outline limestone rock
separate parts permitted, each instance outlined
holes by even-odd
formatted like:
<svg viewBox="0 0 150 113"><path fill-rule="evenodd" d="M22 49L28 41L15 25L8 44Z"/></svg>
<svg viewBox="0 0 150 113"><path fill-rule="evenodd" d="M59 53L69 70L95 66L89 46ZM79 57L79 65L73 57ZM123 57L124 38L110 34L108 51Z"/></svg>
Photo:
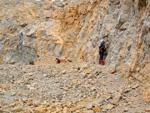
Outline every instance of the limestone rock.
<svg viewBox="0 0 150 113"><path fill-rule="evenodd" d="M136 84L132 86L132 89L135 89L139 87L139 84Z"/></svg>
<svg viewBox="0 0 150 113"><path fill-rule="evenodd" d="M94 107L93 110L95 112L99 112L100 110L96 107Z"/></svg>
<svg viewBox="0 0 150 113"><path fill-rule="evenodd" d="M15 107L13 110L13 112L19 112L23 111L23 108L19 107Z"/></svg>
<svg viewBox="0 0 150 113"><path fill-rule="evenodd" d="M124 112L128 112L129 109L126 107L124 108Z"/></svg>
<svg viewBox="0 0 150 113"><path fill-rule="evenodd" d="M67 113L68 112L68 108L66 107L64 107L63 112L63 113Z"/></svg>
<svg viewBox="0 0 150 113"><path fill-rule="evenodd" d="M89 72L91 71L87 70L85 71L84 72L84 73L89 74L91 73Z"/></svg>
<svg viewBox="0 0 150 113"><path fill-rule="evenodd" d="M91 110L87 110L86 113L93 113L95 112Z"/></svg>
<svg viewBox="0 0 150 113"><path fill-rule="evenodd" d="M88 108L89 110L93 108L93 104L92 103L88 103L86 106L87 110Z"/></svg>
<svg viewBox="0 0 150 113"><path fill-rule="evenodd" d="M122 97L121 93L118 92L114 94L114 98L113 98L117 103Z"/></svg>
<svg viewBox="0 0 150 113"><path fill-rule="evenodd" d="M109 102L114 105L117 105L118 104L116 100L110 99Z"/></svg>
<svg viewBox="0 0 150 113"><path fill-rule="evenodd" d="M150 108L145 108L145 111L148 112L150 111Z"/></svg>
<svg viewBox="0 0 150 113"><path fill-rule="evenodd" d="M110 73L113 74L116 72L116 68L115 68L111 70L110 69Z"/></svg>
<svg viewBox="0 0 150 113"><path fill-rule="evenodd" d="M103 107L103 111L105 111L110 110L114 108L114 105L110 104L107 104L107 105Z"/></svg>
<svg viewBox="0 0 150 113"><path fill-rule="evenodd" d="M127 88L123 90L123 93L128 93L132 90L129 88Z"/></svg>
<svg viewBox="0 0 150 113"><path fill-rule="evenodd" d="M34 109L34 112L37 113L41 113L46 112L46 108L40 107L38 107Z"/></svg>

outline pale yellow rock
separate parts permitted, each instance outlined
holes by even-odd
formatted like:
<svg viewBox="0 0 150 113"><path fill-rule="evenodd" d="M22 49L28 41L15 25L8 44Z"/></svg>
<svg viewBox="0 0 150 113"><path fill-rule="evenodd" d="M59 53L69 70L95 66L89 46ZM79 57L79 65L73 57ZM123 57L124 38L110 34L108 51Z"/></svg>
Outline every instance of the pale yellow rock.
<svg viewBox="0 0 150 113"><path fill-rule="evenodd" d="M47 109L42 107L38 107L34 109L35 113L42 113L46 112Z"/></svg>
<svg viewBox="0 0 150 113"><path fill-rule="evenodd" d="M10 87L9 86L5 88L6 91L10 90Z"/></svg>
<svg viewBox="0 0 150 113"><path fill-rule="evenodd" d="M63 70L62 73L65 74L66 74L66 70Z"/></svg>
<svg viewBox="0 0 150 113"><path fill-rule="evenodd" d="M56 102L53 104L56 106L60 105L60 103Z"/></svg>
<svg viewBox="0 0 150 113"><path fill-rule="evenodd" d="M34 100L31 98L29 98L28 101L32 102Z"/></svg>
<svg viewBox="0 0 150 113"><path fill-rule="evenodd" d="M116 72L116 68L115 68L111 70L110 69L110 73L113 74Z"/></svg>
<svg viewBox="0 0 150 113"><path fill-rule="evenodd" d="M46 102L43 103L44 107L49 107L50 105Z"/></svg>
<svg viewBox="0 0 150 113"><path fill-rule="evenodd" d="M86 106L86 108L90 110L91 108L92 110L93 104L92 103L88 103Z"/></svg>
<svg viewBox="0 0 150 113"><path fill-rule="evenodd" d="M54 112L51 112L51 113L58 113L55 111ZM50 113L50 112L49 113Z"/></svg>
<svg viewBox="0 0 150 113"><path fill-rule="evenodd" d="M73 24L74 20L74 18L70 17L68 18L67 18L65 22L69 24Z"/></svg>
<svg viewBox="0 0 150 113"><path fill-rule="evenodd" d="M73 108L69 108L71 112L73 112L77 110L77 108L75 107L71 107Z"/></svg>
<svg viewBox="0 0 150 113"><path fill-rule="evenodd" d="M53 107L49 106L51 107L47 107L48 112L49 111L52 111Z"/></svg>
<svg viewBox="0 0 150 113"><path fill-rule="evenodd" d="M137 85L133 85L132 88L133 89L135 89L139 87L139 84L135 84Z"/></svg>
<svg viewBox="0 0 150 113"><path fill-rule="evenodd" d="M145 108L146 113L147 112L150 112L150 108Z"/></svg>
<svg viewBox="0 0 150 113"><path fill-rule="evenodd" d="M34 108L35 107L38 107L40 105L37 103L33 103Z"/></svg>
<svg viewBox="0 0 150 113"><path fill-rule="evenodd" d="M68 103L67 106L69 109L72 105L72 103Z"/></svg>
<svg viewBox="0 0 150 113"><path fill-rule="evenodd" d="M61 57L61 62L66 62L66 58L65 57Z"/></svg>
<svg viewBox="0 0 150 113"><path fill-rule="evenodd" d="M112 104L106 104L108 105L104 105L102 110L105 111L110 110L115 106Z"/></svg>
<svg viewBox="0 0 150 113"><path fill-rule="evenodd" d="M85 65L81 67L82 70L86 69L90 66L87 65Z"/></svg>
<svg viewBox="0 0 150 113"><path fill-rule="evenodd" d="M112 104L108 104L106 108L109 110L113 108L115 106Z"/></svg>
<svg viewBox="0 0 150 113"><path fill-rule="evenodd" d="M94 107L93 110L95 112L99 112L100 110L96 107Z"/></svg>
<svg viewBox="0 0 150 113"><path fill-rule="evenodd" d="M110 95L104 95L104 98L108 100L109 99L113 97Z"/></svg>
<svg viewBox="0 0 150 113"><path fill-rule="evenodd" d="M29 106L31 106L35 103L31 102L28 102L27 105Z"/></svg>
<svg viewBox="0 0 150 113"><path fill-rule="evenodd" d="M59 112L63 110L61 106L56 106L56 112Z"/></svg>
<svg viewBox="0 0 150 113"><path fill-rule="evenodd" d="M63 113L68 113L68 109L69 108L65 107L64 106Z"/></svg>
<svg viewBox="0 0 150 113"><path fill-rule="evenodd" d="M94 113L94 111L92 110L87 110L86 113Z"/></svg>
<svg viewBox="0 0 150 113"><path fill-rule="evenodd" d="M13 107L17 104L13 103L12 103L8 106L11 107Z"/></svg>
<svg viewBox="0 0 150 113"><path fill-rule="evenodd" d="M81 113L80 110L76 110L76 113Z"/></svg>
<svg viewBox="0 0 150 113"><path fill-rule="evenodd" d="M15 112L20 112L24 110L20 107L16 107L12 110Z"/></svg>
<svg viewBox="0 0 150 113"><path fill-rule="evenodd" d="M89 72L91 71L87 70L85 71L84 72L84 73L89 74L91 73Z"/></svg>
<svg viewBox="0 0 150 113"><path fill-rule="evenodd" d="M26 108L27 113L29 112L30 113L34 113L34 112L32 108L28 108L27 110Z"/></svg>
<svg viewBox="0 0 150 113"><path fill-rule="evenodd" d="M98 81L91 81L91 83L95 85L97 82Z"/></svg>
<svg viewBox="0 0 150 113"><path fill-rule="evenodd" d="M113 99L116 103L117 102L121 99L122 96L121 93L117 92L116 94L115 92L115 95Z"/></svg>

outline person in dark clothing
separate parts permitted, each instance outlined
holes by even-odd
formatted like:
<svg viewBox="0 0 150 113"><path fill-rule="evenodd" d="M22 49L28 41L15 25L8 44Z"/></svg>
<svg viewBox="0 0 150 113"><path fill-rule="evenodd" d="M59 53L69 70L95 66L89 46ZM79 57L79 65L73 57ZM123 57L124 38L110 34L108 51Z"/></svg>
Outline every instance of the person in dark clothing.
<svg viewBox="0 0 150 113"><path fill-rule="evenodd" d="M60 64L61 60L57 58L56 59L57 63Z"/></svg>
<svg viewBox="0 0 150 113"><path fill-rule="evenodd" d="M105 43L102 39L100 42L99 51L100 58L99 56L99 63L102 59L103 61L104 54L106 50Z"/></svg>

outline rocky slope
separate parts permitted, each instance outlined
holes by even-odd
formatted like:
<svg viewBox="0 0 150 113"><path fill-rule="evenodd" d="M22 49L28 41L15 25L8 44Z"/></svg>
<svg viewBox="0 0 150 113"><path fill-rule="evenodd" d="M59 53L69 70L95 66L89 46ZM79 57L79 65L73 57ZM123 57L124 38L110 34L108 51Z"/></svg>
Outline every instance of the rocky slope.
<svg viewBox="0 0 150 113"><path fill-rule="evenodd" d="M0 0L0 63L3 64L11 63L12 64L18 63L19 64L25 64L33 61L37 64L53 64L56 57L60 58L65 62L71 61L74 62L85 62L85 61L98 64L98 47L100 39L108 39L109 41L107 44L108 50L108 54L105 59L106 65L110 67L114 67L124 75L124 77L132 83L138 81L143 87L142 93L145 100L148 102L150 101L150 85L149 81L150 77L149 75L150 71L149 51L149 43L150 19L149 15L150 11L150 0L84 0L80 1L76 0L66 0L62 1L56 0L53 2L48 0L44 0L40 2L36 2L32 1L29 2L25 1L9 0L5 1L4 0Z"/></svg>
<svg viewBox="0 0 150 113"><path fill-rule="evenodd" d="M32 65L0 65L0 77L1 75L0 82L0 112L9 113L13 113L17 112L24 113L107 113L121 113L125 112L130 113L144 113L150 111L149 105L145 102L140 94L142 90L139 83L129 84L126 82L124 82L123 76L118 73L114 71L110 70L103 66L86 63L80 64L72 64L66 65L62 64L58 65L36 66Z"/></svg>

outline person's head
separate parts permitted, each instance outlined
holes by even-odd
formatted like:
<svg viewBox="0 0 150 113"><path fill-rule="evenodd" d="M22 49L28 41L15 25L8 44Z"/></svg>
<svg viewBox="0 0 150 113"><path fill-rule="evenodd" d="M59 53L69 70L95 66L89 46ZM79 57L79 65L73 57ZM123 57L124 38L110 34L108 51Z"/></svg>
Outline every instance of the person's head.
<svg viewBox="0 0 150 113"><path fill-rule="evenodd" d="M101 38L100 43L104 42L103 38L102 40Z"/></svg>
<svg viewBox="0 0 150 113"><path fill-rule="evenodd" d="M104 40L102 38L100 41L100 44L104 42Z"/></svg>

